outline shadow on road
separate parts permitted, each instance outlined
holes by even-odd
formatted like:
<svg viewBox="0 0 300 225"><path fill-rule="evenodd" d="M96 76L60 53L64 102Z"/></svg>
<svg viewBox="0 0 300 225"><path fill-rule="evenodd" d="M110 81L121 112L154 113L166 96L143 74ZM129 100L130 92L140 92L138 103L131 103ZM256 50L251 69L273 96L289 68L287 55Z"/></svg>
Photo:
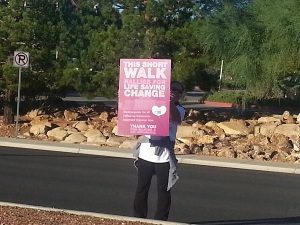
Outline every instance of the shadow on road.
<svg viewBox="0 0 300 225"><path fill-rule="evenodd" d="M284 218L273 218L259 219L239 220L230 220L212 221L192 222L190 222L190 224L199 225L279 225L296 224L300 224L300 217L288 217Z"/></svg>

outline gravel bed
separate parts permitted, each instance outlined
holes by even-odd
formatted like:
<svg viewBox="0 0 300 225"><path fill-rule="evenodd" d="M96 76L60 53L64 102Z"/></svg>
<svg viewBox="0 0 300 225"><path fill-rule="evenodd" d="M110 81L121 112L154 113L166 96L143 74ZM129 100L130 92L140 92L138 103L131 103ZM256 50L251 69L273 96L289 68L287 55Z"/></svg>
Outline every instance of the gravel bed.
<svg viewBox="0 0 300 225"><path fill-rule="evenodd" d="M125 221L113 219L95 217L91 216L70 214L70 213L59 211L50 211L19 207L9 206L0 206L0 225L151 225L153 223L148 223L137 221Z"/></svg>

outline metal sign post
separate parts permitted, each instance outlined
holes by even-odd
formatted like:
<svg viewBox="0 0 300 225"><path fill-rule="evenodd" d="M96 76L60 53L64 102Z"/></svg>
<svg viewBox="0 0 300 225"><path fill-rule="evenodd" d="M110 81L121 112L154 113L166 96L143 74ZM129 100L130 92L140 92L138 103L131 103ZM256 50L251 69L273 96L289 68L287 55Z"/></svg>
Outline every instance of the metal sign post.
<svg viewBox="0 0 300 225"><path fill-rule="evenodd" d="M19 72L18 89L17 106L16 124L16 138L18 137L18 133L19 131L18 127L19 117L20 99L21 80L21 73L22 67L25 68L27 68L29 65L29 54L30 53L26 52L15 51L14 54L14 59L13 66L15 67L19 67Z"/></svg>
<svg viewBox="0 0 300 225"><path fill-rule="evenodd" d="M220 73L219 82L219 86L218 91L222 90L221 89L221 87L223 72L223 61L222 59Z"/></svg>

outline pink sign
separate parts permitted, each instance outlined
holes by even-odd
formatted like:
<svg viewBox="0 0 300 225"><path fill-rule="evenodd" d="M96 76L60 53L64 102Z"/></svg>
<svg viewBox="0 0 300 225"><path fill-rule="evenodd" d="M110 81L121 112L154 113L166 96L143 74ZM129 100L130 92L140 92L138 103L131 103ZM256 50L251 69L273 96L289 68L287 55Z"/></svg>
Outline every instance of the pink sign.
<svg viewBox="0 0 300 225"><path fill-rule="evenodd" d="M118 133L124 135L146 135L169 136L169 114L170 92L171 64L171 60L165 59L121 59L120 62L119 97L118 108Z"/></svg>

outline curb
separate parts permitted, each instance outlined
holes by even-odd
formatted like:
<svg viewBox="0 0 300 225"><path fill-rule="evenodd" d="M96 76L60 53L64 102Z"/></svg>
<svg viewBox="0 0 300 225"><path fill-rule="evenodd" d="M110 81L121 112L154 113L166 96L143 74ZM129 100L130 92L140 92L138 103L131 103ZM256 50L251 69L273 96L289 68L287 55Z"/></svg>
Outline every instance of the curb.
<svg viewBox="0 0 300 225"><path fill-rule="evenodd" d="M6 202L0 202L0 205L3 206L16 207L32 209L37 210L48 211L57 212L61 212L69 214L85 216L90 216L100 218L105 218L109 219L120 220L136 222L142 222L154 224L159 225L190 225L186 223L171 222L167 221L163 221L148 219L137 218L133 217L121 216L106 214L101 213L97 213L81 211L69 210L64 209L48 208L50 207L35 206L23 204L18 204Z"/></svg>
<svg viewBox="0 0 300 225"><path fill-rule="evenodd" d="M75 144L65 143L45 142L32 140L26 140L22 141L22 139L15 139L16 141L15 142L8 140L13 138L0 138L0 146L12 147L32 149L38 150L51 151L69 153L81 154L96 155L106 156L110 157L127 158L134 158L131 153L128 153L121 150L123 149L112 151L113 148L111 147L98 146L86 145Z"/></svg>
<svg viewBox="0 0 300 225"><path fill-rule="evenodd" d="M204 101L204 104L209 106L218 107L223 107L230 108L234 107L234 104L232 103L216 102L212 101Z"/></svg>
<svg viewBox="0 0 300 225"><path fill-rule="evenodd" d="M283 173L296 174L300 174L300 165L297 164L297 168L294 164L289 165L291 166L283 165L278 163L278 165L273 165L276 163L268 162L264 162L264 165L260 164L251 160L247 160L239 161L236 158L237 162L215 161L211 160L199 159L185 158L181 158L181 159L177 156L179 163L195 165L207 166L218 167L226 168L239 169L250 170L259 171L270 172Z"/></svg>

